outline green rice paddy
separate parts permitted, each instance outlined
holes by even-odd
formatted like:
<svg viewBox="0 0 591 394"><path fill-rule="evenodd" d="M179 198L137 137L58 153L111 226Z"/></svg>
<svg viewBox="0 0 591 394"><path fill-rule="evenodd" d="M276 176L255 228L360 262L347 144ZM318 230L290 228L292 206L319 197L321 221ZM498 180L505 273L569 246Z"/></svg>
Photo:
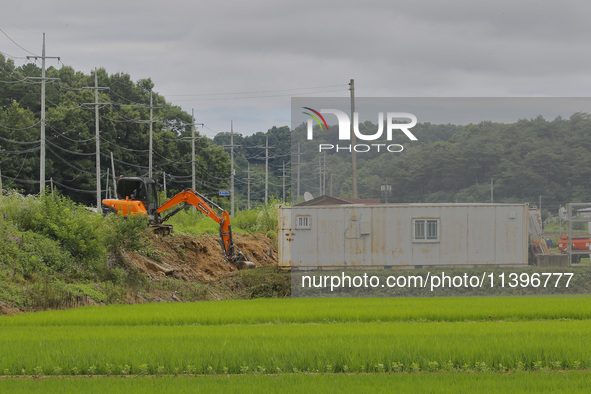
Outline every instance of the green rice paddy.
<svg viewBox="0 0 591 394"><path fill-rule="evenodd" d="M446 390L456 384L466 389L479 380L525 387L549 388L565 383L575 391L591 382L591 298L445 298L405 299L269 299L214 302L92 307L0 317L0 391L21 387L52 389L53 385L64 385L63 390L86 391L86 385L111 391L110 385L133 388L171 385L176 388L215 385L266 390L292 384L305 390L326 386L326 392L341 385L378 385L385 391L390 384L417 387L433 383ZM22 377L47 377L38 383ZM56 380L53 375L71 377Z"/></svg>

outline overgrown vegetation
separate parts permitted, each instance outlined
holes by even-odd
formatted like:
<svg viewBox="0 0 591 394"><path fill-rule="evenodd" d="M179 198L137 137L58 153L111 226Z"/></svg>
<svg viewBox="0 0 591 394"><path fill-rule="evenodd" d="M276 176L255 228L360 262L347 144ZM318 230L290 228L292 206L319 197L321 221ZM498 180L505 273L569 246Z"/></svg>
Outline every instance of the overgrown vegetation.
<svg viewBox="0 0 591 394"><path fill-rule="evenodd" d="M122 291L123 286L138 285L138 275L129 267L120 264L118 257L123 250L138 250L145 245L141 230L146 228L146 218L131 218L127 220L118 220L113 217L105 218L59 194L46 193L41 197L22 194L12 191L2 195L0 202L0 273L3 277L0 287L0 300L23 309L37 309L84 304L90 299L99 302L113 301L113 293Z"/></svg>
<svg viewBox="0 0 591 394"><path fill-rule="evenodd" d="M265 206L261 206L248 210L238 211L232 221L232 231L240 233L261 233L276 241L277 237L277 211L278 207L282 202L277 199L271 198L271 201ZM173 224L176 231L197 235L204 233L215 235L219 234L219 225L214 221L196 209L189 208L172 217L168 223Z"/></svg>
<svg viewBox="0 0 591 394"><path fill-rule="evenodd" d="M158 261L160 255L146 236L147 219L139 217L123 219L112 216L104 217L58 193L52 194L48 191L41 197L6 190L0 198L0 301L23 310L64 308L97 303L141 302L162 300L163 294L174 294L184 300L198 300L226 298L282 297L289 294L289 275L270 275L266 281L267 270L262 274L242 273L222 282L205 285L169 278L159 282L151 282L146 275L129 265L122 256L127 252L134 251ZM232 230L274 234L276 227L276 202L267 206L238 214ZM174 217L175 231L196 234L208 233L217 236L220 225L203 214L189 209Z"/></svg>

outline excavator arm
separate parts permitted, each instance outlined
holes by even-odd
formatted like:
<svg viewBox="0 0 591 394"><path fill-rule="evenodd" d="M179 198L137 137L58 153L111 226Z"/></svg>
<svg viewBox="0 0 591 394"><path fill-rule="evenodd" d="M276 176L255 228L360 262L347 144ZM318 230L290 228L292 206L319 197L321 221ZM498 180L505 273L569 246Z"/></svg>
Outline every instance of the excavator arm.
<svg viewBox="0 0 591 394"><path fill-rule="evenodd" d="M183 190L155 210L154 222L157 226L163 223L188 205L193 206L219 224L220 243L226 257L229 261L236 264L241 268L241 266L252 267L254 263L247 261L241 253L236 253L233 240L229 213L213 202L194 190ZM180 204L183 204L162 218L160 216L161 213L174 207ZM221 214L212 208L213 207L222 213Z"/></svg>

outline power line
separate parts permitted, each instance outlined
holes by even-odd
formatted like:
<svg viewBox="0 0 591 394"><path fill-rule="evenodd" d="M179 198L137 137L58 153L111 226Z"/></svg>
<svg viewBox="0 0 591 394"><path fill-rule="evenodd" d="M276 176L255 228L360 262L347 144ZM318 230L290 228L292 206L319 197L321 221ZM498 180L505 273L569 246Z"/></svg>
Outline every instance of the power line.
<svg viewBox="0 0 591 394"><path fill-rule="evenodd" d="M34 55L35 57L35 54L29 51L23 47L15 41L5 32L0 28L0 32L1 32L12 42L18 47L31 55Z"/></svg>
<svg viewBox="0 0 591 394"><path fill-rule="evenodd" d="M30 126L22 128L11 128L6 126L0 125L1 128L12 131L22 131L30 129L40 124L40 121L39 121L34 124ZM38 142L40 141L35 141ZM16 141L15 143L17 143Z"/></svg>
<svg viewBox="0 0 591 394"><path fill-rule="evenodd" d="M166 95L169 97L201 97L205 96L226 95L252 94L282 92L298 91L305 90L312 90L328 88L349 86L345 84L336 84L334 85L327 85L323 86L302 88L286 89L270 90L254 91L238 92L216 93L189 94L173 95Z"/></svg>
<svg viewBox="0 0 591 394"><path fill-rule="evenodd" d="M62 147L48 140L46 142L50 145L61 150L69 153L74 155L85 156L93 156L97 153L93 152L88 152L90 153L72 151L68 149Z"/></svg>
<svg viewBox="0 0 591 394"><path fill-rule="evenodd" d="M1 54L6 57L13 59L24 59L27 58L23 56L21 57L13 56L6 53L2 51L0 51L0 55Z"/></svg>
<svg viewBox="0 0 591 394"><path fill-rule="evenodd" d="M233 97L208 98L186 99L175 100L175 102L180 101L214 101L235 100L250 99L267 98L282 97L286 97L306 95L331 93L338 92L347 91L350 89L339 89L335 90L327 90L312 92L308 92L299 94L295 93L289 94L269 95L255 96Z"/></svg>
<svg viewBox="0 0 591 394"><path fill-rule="evenodd" d="M35 141L27 142L12 140L2 137L0 137L0 140L10 143L24 145L34 144L38 144L40 142L39 140Z"/></svg>
<svg viewBox="0 0 591 394"><path fill-rule="evenodd" d="M38 146L36 147L35 147L23 150L14 151L0 150L0 153L5 154L21 154L35 152L39 150L41 148Z"/></svg>

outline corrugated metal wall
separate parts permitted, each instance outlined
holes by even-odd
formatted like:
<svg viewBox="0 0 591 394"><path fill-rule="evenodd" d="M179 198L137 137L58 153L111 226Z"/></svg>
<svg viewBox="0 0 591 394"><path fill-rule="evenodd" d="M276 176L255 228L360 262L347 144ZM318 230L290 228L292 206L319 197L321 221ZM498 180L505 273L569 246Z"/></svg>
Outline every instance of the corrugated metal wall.
<svg viewBox="0 0 591 394"><path fill-rule="evenodd" d="M305 268L372 267L400 268L422 266L527 265L528 251L528 204L393 204L372 206L352 205L309 207L281 207L279 211L279 267ZM415 233L414 227L417 220L421 222L418 226L429 226L437 235L436 239L419 239Z"/></svg>

